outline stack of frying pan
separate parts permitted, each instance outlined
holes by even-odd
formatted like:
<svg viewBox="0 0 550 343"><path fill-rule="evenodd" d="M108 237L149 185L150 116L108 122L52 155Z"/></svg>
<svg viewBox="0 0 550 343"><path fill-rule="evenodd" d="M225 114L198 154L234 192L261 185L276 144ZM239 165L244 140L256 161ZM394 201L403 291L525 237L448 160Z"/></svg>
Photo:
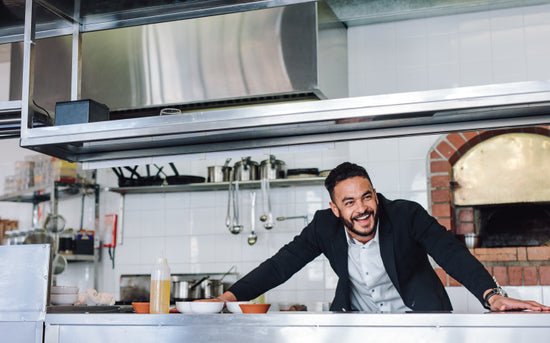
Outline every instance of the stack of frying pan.
<svg viewBox="0 0 550 343"><path fill-rule="evenodd" d="M119 188L120 187L152 186L166 184L171 185L195 183L201 183L206 181L204 177L188 175L180 175L178 171L173 163L169 163L175 175L168 176L163 171L163 166L160 167L155 164L154 165L157 169L156 173L152 176L150 169L150 165L146 165L147 176L140 175L137 171L138 166L128 167L130 166L112 168L113 172L117 175ZM124 174L123 168L130 172L129 176ZM164 175L164 178L160 175Z"/></svg>

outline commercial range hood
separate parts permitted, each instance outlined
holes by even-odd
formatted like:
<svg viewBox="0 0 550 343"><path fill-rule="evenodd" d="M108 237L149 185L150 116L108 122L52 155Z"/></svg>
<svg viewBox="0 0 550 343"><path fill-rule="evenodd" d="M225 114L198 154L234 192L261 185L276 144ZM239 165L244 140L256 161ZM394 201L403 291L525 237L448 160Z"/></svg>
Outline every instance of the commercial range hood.
<svg viewBox="0 0 550 343"><path fill-rule="evenodd" d="M322 3L302 4L133 27L115 30L91 32L82 36L82 98L89 98L105 104L111 109L111 118L119 119L135 116L140 112L145 115L157 115L162 107L176 107L182 110L207 108L291 100L339 98L347 96L347 42L345 26L338 22L329 7Z"/></svg>
<svg viewBox="0 0 550 343"><path fill-rule="evenodd" d="M338 98L347 96L347 39L345 26L337 21L329 7L325 3L309 3L123 28L83 33L82 41L81 99L91 99L109 106L112 119L125 119L159 114L160 108L175 107L184 110L294 100ZM35 100L40 106L53 111L56 101L69 101L69 91L71 47L69 36L38 40L35 74ZM21 64L12 63L11 94L19 94L21 90ZM13 61L23 61L23 44L12 48ZM52 80L57 87L50 87Z"/></svg>
<svg viewBox="0 0 550 343"><path fill-rule="evenodd" d="M111 110L110 121L21 129L21 146L72 161L87 162L90 167L128 162L123 159L144 158L143 163L182 154L322 142L514 126L536 125L550 122L550 83L546 81L457 88L428 91L347 98L347 76L354 73L347 68L346 29L322 2L300 1L301 3L212 16L113 29L82 34L81 99L89 98L107 105ZM58 37L37 42L35 80L45 79L59 91L70 76L63 76L63 68L53 68L48 77L40 77L40 73L51 69L47 67L38 68L41 59L38 44L56 44L58 53L52 64L70 58L71 37ZM49 96L35 92L46 92L48 87L35 87L34 101L51 112L56 102L69 100L70 94ZM183 114L159 116L160 108L177 107ZM24 114L24 120L33 118Z"/></svg>

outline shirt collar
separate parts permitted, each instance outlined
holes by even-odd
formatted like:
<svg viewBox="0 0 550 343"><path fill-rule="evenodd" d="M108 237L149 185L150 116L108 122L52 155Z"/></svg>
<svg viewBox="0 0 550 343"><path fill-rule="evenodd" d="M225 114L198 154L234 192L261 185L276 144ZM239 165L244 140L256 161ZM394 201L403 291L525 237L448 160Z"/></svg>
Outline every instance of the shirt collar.
<svg viewBox="0 0 550 343"><path fill-rule="evenodd" d="M351 236L345 226L346 225L343 226L346 236L348 245L350 246L355 245L361 245L363 244ZM368 242L364 244L368 244L372 242L378 242L379 232L379 219L376 224L375 231L375 236Z"/></svg>

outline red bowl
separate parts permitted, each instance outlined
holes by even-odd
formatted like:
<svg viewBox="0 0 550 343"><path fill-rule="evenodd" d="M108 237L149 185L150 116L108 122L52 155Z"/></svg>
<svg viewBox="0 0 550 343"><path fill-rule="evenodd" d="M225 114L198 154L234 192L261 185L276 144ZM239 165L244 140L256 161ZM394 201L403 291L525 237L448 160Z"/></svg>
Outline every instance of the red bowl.
<svg viewBox="0 0 550 343"><path fill-rule="evenodd" d="M150 303L148 302L132 302L132 305L136 313L145 314L151 313L150 312Z"/></svg>
<svg viewBox="0 0 550 343"><path fill-rule="evenodd" d="M267 312L271 305L269 304L239 304L240 309L241 308L243 313L265 313Z"/></svg>

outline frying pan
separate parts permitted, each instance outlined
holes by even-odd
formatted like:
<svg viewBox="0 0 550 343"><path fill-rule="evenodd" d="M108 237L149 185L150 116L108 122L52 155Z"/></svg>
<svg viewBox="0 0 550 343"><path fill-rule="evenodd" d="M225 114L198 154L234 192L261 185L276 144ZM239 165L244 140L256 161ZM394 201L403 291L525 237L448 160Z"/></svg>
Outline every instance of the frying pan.
<svg viewBox="0 0 550 343"><path fill-rule="evenodd" d="M179 174L177 169L174 164L175 163L170 162L169 164L175 175L171 176L167 176L165 177L168 184L174 185L177 184L202 183L206 180L204 177L188 175L181 175Z"/></svg>
<svg viewBox="0 0 550 343"><path fill-rule="evenodd" d="M147 172L147 176L142 177L136 170L138 166L131 167L127 166L123 167L127 170L130 171L131 175L130 177L125 177L121 168L119 166L118 171L116 168L112 168L118 178L119 187L149 186L152 185L161 185L164 181L160 176L160 171L155 175L151 177L149 165L146 165Z"/></svg>
<svg viewBox="0 0 550 343"><path fill-rule="evenodd" d="M145 186L154 185L161 185L164 181L165 180L160 177L158 172L153 176L151 176L150 171L150 166L146 164L147 175L146 177L142 177L138 180L139 185Z"/></svg>

